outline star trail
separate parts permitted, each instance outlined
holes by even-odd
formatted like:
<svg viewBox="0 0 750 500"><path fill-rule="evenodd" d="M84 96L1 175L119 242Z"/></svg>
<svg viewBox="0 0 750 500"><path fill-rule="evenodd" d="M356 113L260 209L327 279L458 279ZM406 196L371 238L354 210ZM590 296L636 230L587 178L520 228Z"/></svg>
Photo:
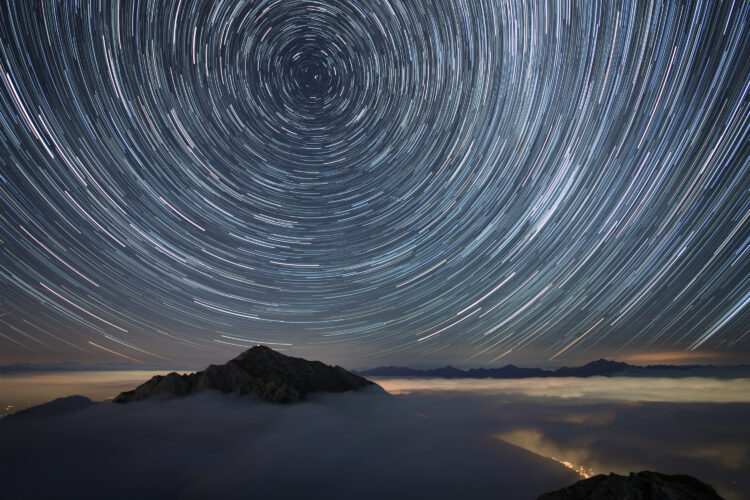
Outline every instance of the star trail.
<svg viewBox="0 0 750 500"><path fill-rule="evenodd" d="M0 11L0 359L125 360L150 363L195 359L261 343L292 352L348 353L354 359L446 360L474 364L502 363L514 359L563 361L572 354L703 350L750 351L750 111L750 2L523 2L492 0L91 1L38 2L6 1Z"/></svg>

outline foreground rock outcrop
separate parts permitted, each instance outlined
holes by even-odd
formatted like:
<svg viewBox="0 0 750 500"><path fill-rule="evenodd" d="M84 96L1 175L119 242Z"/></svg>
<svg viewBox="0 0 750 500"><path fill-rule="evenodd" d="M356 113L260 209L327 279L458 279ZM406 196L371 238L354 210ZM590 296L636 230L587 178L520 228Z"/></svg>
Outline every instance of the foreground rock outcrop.
<svg viewBox="0 0 750 500"><path fill-rule="evenodd" d="M712 500L723 500L712 487L689 475L669 475L646 471L636 473L632 473L628 476L622 476L617 474L599 475L579 481L568 487L541 495L537 500Z"/></svg>
<svg viewBox="0 0 750 500"><path fill-rule="evenodd" d="M266 401L281 404L303 401L308 393L317 392L342 392L369 387L379 388L373 382L353 374L339 366L332 367L318 361L309 361L301 358L289 357L264 346L256 346L244 352L237 357L222 365L211 365L202 371L188 374L171 373L165 376L156 376L131 391L123 392L113 400L117 403L123 403L155 397L182 396L205 390L211 389L226 393L236 393L242 395L253 395Z"/></svg>

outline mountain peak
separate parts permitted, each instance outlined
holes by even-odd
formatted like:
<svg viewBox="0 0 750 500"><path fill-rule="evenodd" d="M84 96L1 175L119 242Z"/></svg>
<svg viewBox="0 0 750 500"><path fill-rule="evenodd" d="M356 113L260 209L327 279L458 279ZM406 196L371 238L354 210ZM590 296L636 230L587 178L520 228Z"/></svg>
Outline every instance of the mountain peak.
<svg viewBox="0 0 750 500"><path fill-rule="evenodd" d="M269 360L267 361L284 362L282 360L289 357L265 345L258 344L244 351L230 361L247 361L251 360L256 361ZM296 359L304 359L302 358L293 358Z"/></svg>
<svg viewBox="0 0 750 500"><path fill-rule="evenodd" d="M284 356L284 355L263 344L256 344L256 345L244 351L236 357L244 357L256 353L260 353L275 354L280 356Z"/></svg>
<svg viewBox="0 0 750 500"><path fill-rule="evenodd" d="M133 390L121 393L113 402L121 403L158 397L182 396L209 389L215 390L225 393L236 393L242 395L252 395L267 401L280 404L298 402L304 400L309 392L340 392L378 386L365 378L357 376L338 366L332 367L318 361L309 361L302 358L287 356L263 345L257 345L245 351L223 365L211 365L202 371L189 374L171 373L165 376L156 376Z"/></svg>

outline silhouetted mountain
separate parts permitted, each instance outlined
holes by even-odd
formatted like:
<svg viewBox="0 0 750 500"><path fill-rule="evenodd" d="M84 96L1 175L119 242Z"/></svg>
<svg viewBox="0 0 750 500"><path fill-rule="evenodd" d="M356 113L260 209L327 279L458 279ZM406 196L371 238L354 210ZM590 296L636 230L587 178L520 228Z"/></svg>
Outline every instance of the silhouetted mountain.
<svg viewBox="0 0 750 500"><path fill-rule="evenodd" d="M667 475L648 471L644 471L624 476L615 474L599 475L579 481L568 487L541 495L537 500L608 500L612 499L625 500L723 500L712 487L689 475Z"/></svg>
<svg viewBox="0 0 750 500"><path fill-rule="evenodd" d="M750 377L750 366L702 366L698 365L682 366L661 365L639 366L610 360L600 359L578 367L564 367L554 370L547 370L539 368L525 368L509 365L498 368L475 368L463 370L449 366L441 368L429 369L418 369L403 367L387 366L353 372L359 375L373 377L413 377L436 378L466 378L479 379L483 378L512 379L538 377L581 377L604 376L655 377L678 378L692 376L723 378Z"/></svg>
<svg viewBox="0 0 750 500"><path fill-rule="evenodd" d="M56 399L50 402L31 407L25 409L9 415L4 418L3 421L12 421L25 418L46 417L55 416L86 408L96 404L88 398L78 395L73 395Z"/></svg>
<svg viewBox="0 0 750 500"><path fill-rule="evenodd" d="M608 360L601 359L588 363L580 367L562 367L554 371L554 376L559 377L579 377L602 376L607 376L617 372L622 371L631 367L627 363Z"/></svg>
<svg viewBox="0 0 750 500"><path fill-rule="evenodd" d="M519 378L542 377L549 376L550 372L539 368L524 368L513 365L508 365L498 368L483 368L469 369L466 373L471 378Z"/></svg>
<svg viewBox="0 0 750 500"><path fill-rule="evenodd" d="M222 365L211 365L203 371L181 375L174 372L164 376L156 376L131 391L123 392L115 398L114 402L120 403L151 398L155 396L182 396L205 390L211 389L226 393L248 394L273 403L291 403L301 401L311 392L343 392L368 387L379 387L372 382L349 372L339 366L332 367L319 362L286 356L264 346L256 346L244 352L237 357Z"/></svg>

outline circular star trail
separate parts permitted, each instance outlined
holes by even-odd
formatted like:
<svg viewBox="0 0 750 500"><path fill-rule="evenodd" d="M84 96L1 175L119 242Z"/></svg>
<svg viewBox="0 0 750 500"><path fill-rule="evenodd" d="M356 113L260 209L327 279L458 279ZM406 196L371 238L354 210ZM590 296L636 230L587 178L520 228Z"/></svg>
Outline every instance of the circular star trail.
<svg viewBox="0 0 750 500"><path fill-rule="evenodd" d="M281 348L429 360L436 357L485 364L521 356L560 360L574 352L746 348L750 309L750 143L750 4L746 2L507 2L483 0L333 1L279 0L240 2L8 2L0 12L0 232L0 348L7 356L69 359L85 351L105 359L185 359L263 341Z"/></svg>

